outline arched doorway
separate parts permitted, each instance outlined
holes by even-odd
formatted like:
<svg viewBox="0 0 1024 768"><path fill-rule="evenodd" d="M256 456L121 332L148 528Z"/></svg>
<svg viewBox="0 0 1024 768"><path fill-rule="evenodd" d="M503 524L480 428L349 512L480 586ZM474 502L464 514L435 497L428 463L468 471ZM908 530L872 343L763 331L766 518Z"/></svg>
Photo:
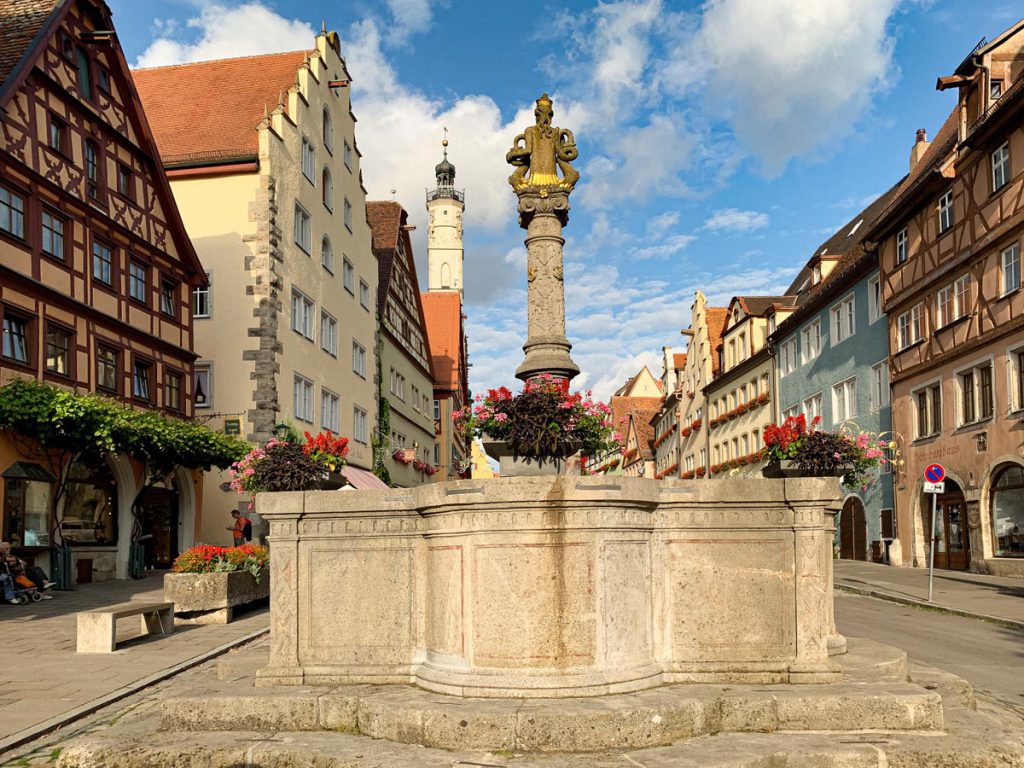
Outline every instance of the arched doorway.
<svg viewBox="0 0 1024 768"><path fill-rule="evenodd" d="M865 508L860 498L856 496L850 496L844 503L840 517L840 558L845 559L867 560L867 547L866 538L867 532Z"/></svg>
<svg viewBox="0 0 1024 768"><path fill-rule="evenodd" d="M943 494L938 495L936 502L936 514L938 529L934 563L937 568L964 570L969 569L971 557L970 539L968 530L965 498L959 485L947 475ZM926 546L931 546L932 532L932 500L930 494L922 494L922 502L925 506L922 516L926 538Z"/></svg>
<svg viewBox="0 0 1024 768"><path fill-rule="evenodd" d="M1024 467L1016 464L1008 464L998 469L994 474L994 480L991 487L991 504L995 557L1024 557Z"/></svg>
<svg viewBox="0 0 1024 768"><path fill-rule="evenodd" d="M179 553L180 495L176 478L171 477L147 489L139 503L138 522L141 537L139 540L144 550L144 564L146 569L169 569Z"/></svg>

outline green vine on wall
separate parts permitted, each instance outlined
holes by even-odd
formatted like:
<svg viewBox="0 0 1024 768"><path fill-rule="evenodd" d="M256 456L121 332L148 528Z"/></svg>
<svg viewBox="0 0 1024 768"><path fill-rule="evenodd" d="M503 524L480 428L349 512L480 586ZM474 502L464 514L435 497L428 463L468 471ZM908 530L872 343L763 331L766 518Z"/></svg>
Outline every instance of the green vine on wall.
<svg viewBox="0 0 1024 768"><path fill-rule="evenodd" d="M392 483L386 462L389 456L389 437L391 432L390 421L390 406L386 396L380 395L378 407L378 430L373 442L373 453L374 457L373 472L380 480L390 486Z"/></svg>

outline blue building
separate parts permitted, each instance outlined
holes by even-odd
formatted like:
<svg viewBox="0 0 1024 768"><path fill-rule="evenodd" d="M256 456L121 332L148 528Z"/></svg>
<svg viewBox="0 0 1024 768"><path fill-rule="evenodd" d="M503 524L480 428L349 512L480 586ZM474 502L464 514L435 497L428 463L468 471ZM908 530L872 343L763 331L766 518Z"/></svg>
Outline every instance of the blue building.
<svg viewBox="0 0 1024 768"><path fill-rule="evenodd" d="M777 383L777 405L781 418L802 413L810 420L820 416L822 429L873 432L887 436L892 427L889 379L889 337L881 303L881 290L877 254L864 248L863 234L894 196L895 188L885 193L819 247L786 293L797 296L793 312L779 314L778 325L771 337ZM846 495L837 527L841 557L855 559L885 558L885 539L893 539L893 483L888 468L879 471L865 487L843 489Z"/></svg>

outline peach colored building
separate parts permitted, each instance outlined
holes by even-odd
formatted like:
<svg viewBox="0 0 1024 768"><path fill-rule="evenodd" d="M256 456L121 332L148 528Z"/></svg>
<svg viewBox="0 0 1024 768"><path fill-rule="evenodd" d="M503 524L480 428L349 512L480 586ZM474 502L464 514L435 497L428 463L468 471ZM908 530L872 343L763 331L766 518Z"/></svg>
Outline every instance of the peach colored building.
<svg viewBox="0 0 1024 768"><path fill-rule="evenodd" d="M1021 288L1021 254L1024 233L1024 21L971 52L951 76L939 78L938 88L958 90L956 107L930 145L921 130L911 156L911 170L894 199L866 236L879 245L883 302L889 326L893 427L900 435L906 463L896 480L898 554L904 565L927 566L932 498L922 490L923 469L932 462L946 466L946 490L937 500L939 540L936 552L937 567L1024 575L1024 293Z"/></svg>

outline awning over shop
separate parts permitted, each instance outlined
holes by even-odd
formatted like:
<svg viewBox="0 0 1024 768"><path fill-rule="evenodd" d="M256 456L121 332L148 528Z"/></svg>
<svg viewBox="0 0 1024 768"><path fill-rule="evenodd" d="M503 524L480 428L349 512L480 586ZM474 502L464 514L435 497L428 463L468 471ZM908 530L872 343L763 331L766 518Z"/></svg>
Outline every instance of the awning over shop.
<svg viewBox="0 0 1024 768"><path fill-rule="evenodd" d="M348 483L347 488L358 490L383 489L387 489L390 487L371 472L356 467L346 466L342 473Z"/></svg>
<svg viewBox="0 0 1024 768"><path fill-rule="evenodd" d="M56 478L49 472L41 466L35 463L17 461L0 474L5 479L13 479L29 481L37 481L51 483L56 482Z"/></svg>

